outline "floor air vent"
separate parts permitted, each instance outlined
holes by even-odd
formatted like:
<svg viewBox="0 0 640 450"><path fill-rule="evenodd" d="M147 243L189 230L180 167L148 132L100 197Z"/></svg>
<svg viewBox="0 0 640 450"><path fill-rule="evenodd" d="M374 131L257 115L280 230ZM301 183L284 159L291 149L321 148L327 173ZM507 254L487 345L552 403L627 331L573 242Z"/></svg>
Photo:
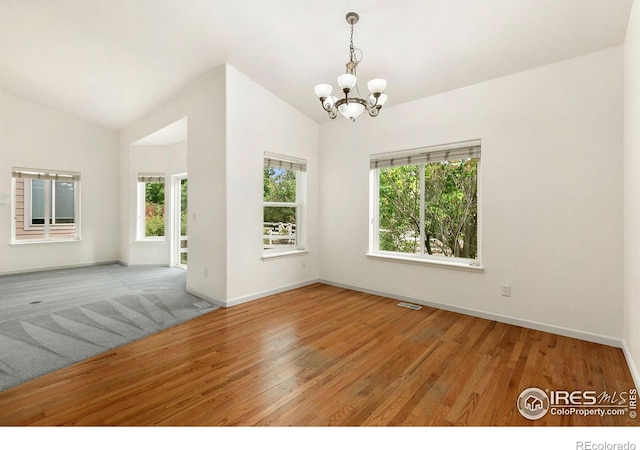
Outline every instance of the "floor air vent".
<svg viewBox="0 0 640 450"><path fill-rule="evenodd" d="M414 310L419 310L423 307L421 306L404 302L402 302L397 305L399 306Z"/></svg>
<svg viewBox="0 0 640 450"><path fill-rule="evenodd" d="M199 308L204 309L213 307L214 306L205 301L202 301L198 302L194 302L193 305Z"/></svg>

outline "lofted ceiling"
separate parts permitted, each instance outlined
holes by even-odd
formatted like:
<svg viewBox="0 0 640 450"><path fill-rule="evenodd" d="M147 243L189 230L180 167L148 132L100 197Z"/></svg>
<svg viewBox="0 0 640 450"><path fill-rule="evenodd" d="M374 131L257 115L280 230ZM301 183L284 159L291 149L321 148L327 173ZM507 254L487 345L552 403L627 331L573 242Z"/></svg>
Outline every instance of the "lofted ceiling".
<svg viewBox="0 0 640 450"><path fill-rule="evenodd" d="M361 92L366 91L366 81L372 78L387 78L389 99L386 107L618 45L623 43L633 0L229 0L0 0L0 89L40 102L117 131L145 114L212 67L227 62L317 122L329 120L312 91L317 83L330 83L337 89L336 80L348 59L349 28L344 15L351 10L361 15L354 31L354 44L364 52L358 71Z"/></svg>

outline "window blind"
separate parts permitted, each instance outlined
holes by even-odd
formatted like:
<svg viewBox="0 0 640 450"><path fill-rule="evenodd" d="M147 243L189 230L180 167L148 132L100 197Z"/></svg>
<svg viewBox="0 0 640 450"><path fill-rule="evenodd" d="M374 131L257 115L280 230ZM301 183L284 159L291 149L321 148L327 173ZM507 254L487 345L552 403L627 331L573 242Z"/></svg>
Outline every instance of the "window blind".
<svg viewBox="0 0 640 450"><path fill-rule="evenodd" d="M453 144L444 148L442 146L421 148L408 151L371 155L370 160L370 168L373 169L394 167L408 165L413 165L472 158L479 158L481 148L479 142L472 145L467 144L460 146Z"/></svg>
<svg viewBox="0 0 640 450"><path fill-rule="evenodd" d="M165 175L163 174L145 173L138 173L138 182L153 183L164 183L165 181Z"/></svg>
<svg viewBox="0 0 640 450"><path fill-rule="evenodd" d="M285 156L273 154L265 152L264 157L264 167L268 167L280 169L293 170L299 171L306 172L306 160Z"/></svg>
<svg viewBox="0 0 640 450"><path fill-rule="evenodd" d="M34 169L12 168L12 177L15 178L60 181L80 181L80 173L74 172L68 172Z"/></svg>

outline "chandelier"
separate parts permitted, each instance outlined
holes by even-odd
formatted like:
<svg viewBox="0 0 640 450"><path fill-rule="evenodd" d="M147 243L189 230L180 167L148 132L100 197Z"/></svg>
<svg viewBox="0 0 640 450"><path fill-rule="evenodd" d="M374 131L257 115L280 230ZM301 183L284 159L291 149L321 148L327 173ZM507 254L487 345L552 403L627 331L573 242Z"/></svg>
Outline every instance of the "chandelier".
<svg viewBox="0 0 640 450"><path fill-rule="evenodd" d="M346 73L340 75L337 79L338 84L345 96L340 98L331 95L333 87L329 84L319 84L315 86L314 90L321 103L323 108L328 114L331 119L335 119L338 112L353 121L366 110L371 117L376 117L387 99L387 95L383 93L388 83L383 79L374 79L368 82L367 86L370 92L366 99L361 98L357 85L356 69L358 64L362 59L362 50L353 47L353 32L354 24L358 22L359 16L354 12L349 12L346 16L346 20L350 27L350 58L346 65ZM354 87L359 96L353 96Z"/></svg>

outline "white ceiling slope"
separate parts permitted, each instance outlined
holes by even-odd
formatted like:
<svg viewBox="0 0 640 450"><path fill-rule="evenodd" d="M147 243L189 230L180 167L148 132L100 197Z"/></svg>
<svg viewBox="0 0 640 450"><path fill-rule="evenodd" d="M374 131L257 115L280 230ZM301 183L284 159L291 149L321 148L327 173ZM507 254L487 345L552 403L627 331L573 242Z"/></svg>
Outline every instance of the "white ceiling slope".
<svg viewBox="0 0 640 450"><path fill-rule="evenodd" d="M349 27L344 18L346 13L353 10L361 16L354 33L354 45L363 50L364 58L358 69L360 91L366 91L366 80L385 77L388 81L389 106L621 44L624 40L632 0L236 0L0 0L0 88L117 130L154 108L207 70L226 61L316 121L328 120L312 90L315 83L330 82L337 89L336 79L348 58Z"/></svg>

